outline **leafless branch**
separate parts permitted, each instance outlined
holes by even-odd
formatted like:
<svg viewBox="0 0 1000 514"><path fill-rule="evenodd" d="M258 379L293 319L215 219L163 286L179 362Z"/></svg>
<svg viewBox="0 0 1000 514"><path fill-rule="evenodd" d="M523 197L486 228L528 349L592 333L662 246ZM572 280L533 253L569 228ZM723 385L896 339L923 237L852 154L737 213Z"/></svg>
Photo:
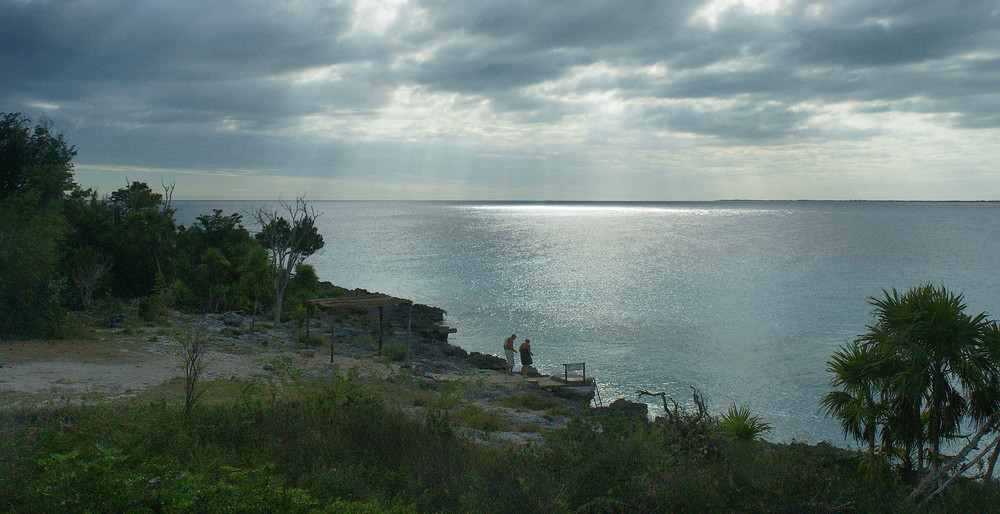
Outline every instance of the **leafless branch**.
<svg viewBox="0 0 1000 514"><path fill-rule="evenodd" d="M185 373L184 389L185 397L184 409L186 415L205 392L205 388L197 389L197 383L207 365L205 357L207 350L207 340L202 332L192 330L184 334L180 339L183 352L183 365Z"/></svg>

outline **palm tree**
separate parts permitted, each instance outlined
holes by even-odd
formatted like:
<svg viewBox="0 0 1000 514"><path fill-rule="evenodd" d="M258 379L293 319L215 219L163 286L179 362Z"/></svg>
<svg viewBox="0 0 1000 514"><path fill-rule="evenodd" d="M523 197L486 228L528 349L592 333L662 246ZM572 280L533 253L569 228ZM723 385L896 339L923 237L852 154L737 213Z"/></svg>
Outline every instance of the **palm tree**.
<svg viewBox="0 0 1000 514"><path fill-rule="evenodd" d="M988 422L991 415L1000 409L1000 369L994 368L988 377L988 381L984 387L973 391L970 396L970 416L979 427ZM995 321L988 324L983 332L983 342L987 347L995 367L1000 361L1000 326ZM992 478L994 468L1000 453L1000 444L994 450L988 461L988 468L984 476L988 480ZM993 432L998 433L997 428L993 427Z"/></svg>
<svg viewBox="0 0 1000 514"><path fill-rule="evenodd" d="M876 462L876 438L879 426L883 423L886 407L883 400L887 383L877 365L883 360L876 357L877 348L873 346L862 346L859 341L855 341L839 349L827 363L827 370L834 375L830 382L835 389L824 396L820 403L826 416L831 416L839 419L845 435L868 444L868 469L874 470Z"/></svg>
<svg viewBox="0 0 1000 514"><path fill-rule="evenodd" d="M916 287L901 295L883 290L884 298L869 298L876 321L859 340L861 346L878 350L878 367L888 381L890 411L887 417L887 423L903 444L917 443L918 467L923 467L925 445L929 445L930 455L934 468L939 464L941 441L957 435L963 421L970 413L969 398L976 394L989 392L991 377L996 377L996 361L985 339L991 323L984 312L973 317L966 314L963 296L948 292L945 288L928 284ZM986 405L991 402L980 400L977 404Z"/></svg>

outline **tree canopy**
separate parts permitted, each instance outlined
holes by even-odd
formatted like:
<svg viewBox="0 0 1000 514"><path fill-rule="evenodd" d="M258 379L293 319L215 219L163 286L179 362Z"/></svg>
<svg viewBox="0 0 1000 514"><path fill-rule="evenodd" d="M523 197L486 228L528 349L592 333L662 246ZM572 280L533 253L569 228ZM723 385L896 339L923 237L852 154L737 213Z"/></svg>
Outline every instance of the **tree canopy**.
<svg viewBox="0 0 1000 514"><path fill-rule="evenodd" d="M62 135L53 134L48 123L32 125L31 120L18 113L0 113L0 337L11 335L31 335L44 332L53 333L61 325L61 278L58 263L66 233L65 218L51 204L62 200L66 192L74 189L71 160L76 153L75 149L64 141Z"/></svg>
<svg viewBox="0 0 1000 514"><path fill-rule="evenodd" d="M172 187L165 186L162 194L141 181L130 181L102 198L95 190L83 189L73 182L72 161L77 151L46 123L34 124L22 114L0 113L0 338L56 335L61 326L62 314L66 308L98 308L110 299L140 299L140 307L166 303L179 308L214 311L235 309L259 312L274 305L277 320L281 320L281 297L297 264L324 245L314 223L318 214L306 208L304 201L289 210L288 219L275 213L260 225L264 230L254 238L241 224L241 214L224 215L220 210L198 217L189 229L177 225L171 205ZM163 307L145 309L153 314Z"/></svg>
<svg viewBox="0 0 1000 514"><path fill-rule="evenodd" d="M284 296L296 266L306 258L322 248L325 244L315 225L315 221L321 214L310 207L304 197L299 196L294 203L280 202L288 218L277 211L261 207L250 214L262 229L255 237L266 248L270 251L272 263L275 267L274 282L275 322L280 322Z"/></svg>
<svg viewBox="0 0 1000 514"><path fill-rule="evenodd" d="M915 287L901 294L895 290L883 292L883 296L869 298L875 321L864 334L836 352L828 363L833 389L820 403L828 415L839 419L846 435L867 443L870 463L876 463L876 444L878 440L881 460L898 462L904 470L935 470L942 464L942 446L957 437L965 427L990 420L1000 404L1000 341L996 322L983 313L968 315L963 295L950 292L945 288L928 284Z"/></svg>
<svg viewBox="0 0 1000 514"><path fill-rule="evenodd" d="M30 119L19 113L0 113L0 201L18 192L34 191L44 200L57 199L74 187L72 172L72 160L76 153L75 147L66 143L62 134L54 134L49 122L33 125Z"/></svg>

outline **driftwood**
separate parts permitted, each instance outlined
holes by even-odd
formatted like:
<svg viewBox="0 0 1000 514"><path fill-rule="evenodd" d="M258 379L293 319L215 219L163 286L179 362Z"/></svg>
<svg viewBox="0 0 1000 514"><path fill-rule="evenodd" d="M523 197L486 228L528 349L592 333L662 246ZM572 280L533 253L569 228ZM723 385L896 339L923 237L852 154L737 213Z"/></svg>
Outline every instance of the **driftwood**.
<svg viewBox="0 0 1000 514"><path fill-rule="evenodd" d="M989 459L988 468L983 479L988 480L992 480L994 470L997 459L1000 454L1000 444L994 448L994 451Z"/></svg>
<svg viewBox="0 0 1000 514"><path fill-rule="evenodd" d="M972 451L976 449L983 436L994 429L996 424L1000 419L1000 410L988 418L966 446L943 466L925 476L906 499L907 503L915 502L918 497L933 486L939 483L945 474L951 470L955 470L945 482L924 498L918 508L924 508L928 502L938 495L959 476L984 458L986 454L1000 442L1000 435L996 438L984 449L971 460L964 463L965 457Z"/></svg>
<svg viewBox="0 0 1000 514"><path fill-rule="evenodd" d="M685 420L687 414L686 410L682 407L671 397L664 392L659 392L653 393L643 390L636 390L637 400L644 396L660 397L663 404L665 414L670 422L675 424ZM707 413L707 408L703 397L697 389L692 386L692 392L693 400L699 411L689 423L696 424L704 418L710 417ZM668 400L673 404L672 410L668 405Z"/></svg>

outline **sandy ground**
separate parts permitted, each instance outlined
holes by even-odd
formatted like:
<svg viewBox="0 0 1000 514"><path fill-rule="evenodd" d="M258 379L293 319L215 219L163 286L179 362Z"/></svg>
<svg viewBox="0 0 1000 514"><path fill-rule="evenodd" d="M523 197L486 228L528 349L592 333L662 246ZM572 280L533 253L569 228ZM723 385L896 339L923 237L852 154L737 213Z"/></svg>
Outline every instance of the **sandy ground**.
<svg viewBox="0 0 1000 514"><path fill-rule="evenodd" d="M87 338L52 341L21 341L0 343L0 406L36 405L59 401L99 401L133 395L183 375L183 352L179 339L185 331L197 326L210 342L203 377L208 380L237 377L269 376L267 367L286 362L303 371L336 368L343 370L358 368L362 375L384 376L391 372L390 368L359 356L335 354L332 365L328 349L322 353L303 351L302 346L292 342L284 329L273 329L253 334L223 335L226 326L213 317L194 320L173 316L168 325L142 327L125 332L121 330L94 330Z"/></svg>
<svg viewBox="0 0 1000 514"><path fill-rule="evenodd" d="M0 342L0 408L103 402L136 396L150 389L183 377L183 350L179 340L192 330L198 330L209 342L203 378L209 380L232 378L277 377L290 366L302 373L319 373L334 369L344 373L353 369L362 377L385 378L399 371L399 367L374 358L371 351L344 345L335 345L332 357L330 348L309 351L291 340L289 330L271 328L250 333L226 327L218 316L192 317L174 313L162 324L119 330L97 329L97 320L82 320L91 326L84 338L55 341ZM564 427L569 417L500 406L502 396L537 385L538 380L500 372L471 370L446 373L423 373L424 379L437 381L466 380L482 385L469 401L485 410L497 413L509 420L512 428L506 431L488 433L472 429L460 429L467 437L486 443L506 441L522 444L541 440L540 431Z"/></svg>

